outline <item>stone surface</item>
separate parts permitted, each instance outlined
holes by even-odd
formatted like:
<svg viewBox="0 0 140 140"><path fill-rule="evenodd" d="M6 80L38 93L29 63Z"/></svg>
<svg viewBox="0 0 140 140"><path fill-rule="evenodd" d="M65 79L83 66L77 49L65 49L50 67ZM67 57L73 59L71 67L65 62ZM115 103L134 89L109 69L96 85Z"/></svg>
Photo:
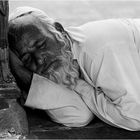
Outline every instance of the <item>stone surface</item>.
<svg viewBox="0 0 140 140"><path fill-rule="evenodd" d="M15 78L13 76L9 67L9 52L8 50L9 48L7 31L8 33L8 23L9 9L9 5L8 0L0 0L0 138L4 138L16 136L19 134L26 135L28 132L28 124L26 114L22 107L16 102L16 99L20 97L20 91L15 82Z"/></svg>
<svg viewBox="0 0 140 140"><path fill-rule="evenodd" d="M17 86L15 82L15 79L12 74L9 67L9 54L8 47L9 49L8 38L8 25L9 9L9 5L8 0L0 0L0 98L11 98L15 99L19 97L20 95L20 91Z"/></svg>
<svg viewBox="0 0 140 140"><path fill-rule="evenodd" d="M0 136L5 133L16 134L16 135L19 134L25 135L28 134L28 126L26 114L23 108L17 103L15 99L0 99Z"/></svg>
<svg viewBox="0 0 140 140"><path fill-rule="evenodd" d="M123 129L114 127L107 124L95 117L92 122L88 125L84 127L78 128L72 128L68 127L52 122L45 112L41 110L32 110L28 108L26 109L29 122L30 134L25 138L30 139L140 139L140 131L135 131L137 132L132 131L128 131Z"/></svg>
<svg viewBox="0 0 140 140"><path fill-rule="evenodd" d="M2 99L6 98L4 99L15 99L19 98L21 94L20 91L15 82L13 83L7 83L1 84L0 82L0 100L2 97Z"/></svg>

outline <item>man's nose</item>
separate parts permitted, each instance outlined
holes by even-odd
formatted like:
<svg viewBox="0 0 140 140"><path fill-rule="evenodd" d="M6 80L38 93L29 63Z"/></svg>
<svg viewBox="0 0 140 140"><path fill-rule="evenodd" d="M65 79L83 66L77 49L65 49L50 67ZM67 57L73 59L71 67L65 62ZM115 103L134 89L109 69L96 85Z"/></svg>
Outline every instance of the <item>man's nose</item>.
<svg viewBox="0 0 140 140"><path fill-rule="evenodd" d="M44 53L39 54L35 54L35 57L38 65L41 65L45 63L49 62L54 59L54 55L49 55L49 54L44 52Z"/></svg>
<svg viewBox="0 0 140 140"><path fill-rule="evenodd" d="M44 59L40 58L37 60L37 62L40 66L41 65L44 63Z"/></svg>
<svg viewBox="0 0 140 140"><path fill-rule="evenodd" d="M35 61L37 65L42 65L44 62L44 58L41 54L36 51L37 52L32 53L32 57L33 56Z"/></svg>

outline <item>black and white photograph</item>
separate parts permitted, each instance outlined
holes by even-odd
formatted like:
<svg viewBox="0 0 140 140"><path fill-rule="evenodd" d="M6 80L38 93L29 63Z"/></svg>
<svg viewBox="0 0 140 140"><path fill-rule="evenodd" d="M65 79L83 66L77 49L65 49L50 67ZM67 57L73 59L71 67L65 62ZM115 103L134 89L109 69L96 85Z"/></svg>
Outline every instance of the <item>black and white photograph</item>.
<svg viewBox="0 0 140 140"><path fill-rule="evenodd" d="M0 139L15 139L13 140L28 139L140 139L140 0L0 0Z"/></svg>

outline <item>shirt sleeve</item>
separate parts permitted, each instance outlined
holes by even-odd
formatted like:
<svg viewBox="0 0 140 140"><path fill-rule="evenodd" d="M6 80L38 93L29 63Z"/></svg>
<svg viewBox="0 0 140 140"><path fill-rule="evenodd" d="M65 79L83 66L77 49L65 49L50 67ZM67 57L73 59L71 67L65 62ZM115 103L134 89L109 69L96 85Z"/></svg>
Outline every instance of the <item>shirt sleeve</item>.
<svg viewBox="0 0 140 140"><path fill-rule="evenodd" d="M96 115L105 122L109 124L129 130L135 131L140 129L140 93L139 95L140 87L139 85L140 81L140 72L139 74L140 69L139 56L135 46L132 42L118 42L114 41L116 42L111 42L104 47L104 48L97 52L95 57L92 55L89 56L89 53L84 52L88 57L82 57L80 64L81 68L85 73L85 78L89 85L84 84L86 91L82 88L83 92L79 92L82 96L84 101L86 102L94 114ZM88 58L90 58L91 62L86 58Z"/></svg>
<svg viewBox="0 0 140 140"><path fill-rule="evenodd" d="M74 46L73 49L79 64L80 68L84 75L84 79L87 83L83 82L79 82L78 92L94 114L98 116L101 119L109 124L129 130L140 130L140 92L139 94L140 88L139 84L140 82L140 60L138 52L136 40L140 38L138 33L136 38L134 30L136 31L132 26L132 24L128 24L128 21L124 20L114 20L106 20L88 23L79 27L85 37L82 43ZM77 34L72 34L76 40L81 41L76 38ZM73 30L73 32L80 32Z"/></svg>
<svg viewBox="0 0 140 140"><path fill-rule="evenodd" d="M79 80L76 88L75 89L76 92L80 95L83 100L94 114L102 120L107 123L113 126L120 127L128 130L135 131L140 129L140 124L137 120L130 118L126 116L121 112L121 108L119 106L119 101L120 103L122 99L120 98L113 102L99 89L100 90L95 90L95 88L90 85L86 82L82 80Z"/></svg>

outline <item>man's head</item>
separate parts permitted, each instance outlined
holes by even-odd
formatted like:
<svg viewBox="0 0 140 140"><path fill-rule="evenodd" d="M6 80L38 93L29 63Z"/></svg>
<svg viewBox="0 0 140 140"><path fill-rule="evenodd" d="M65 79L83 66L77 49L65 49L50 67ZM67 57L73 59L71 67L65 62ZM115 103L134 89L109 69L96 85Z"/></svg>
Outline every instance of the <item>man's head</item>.
<svg viewBox="0 0 140 140"><path fill-rule="evenodd" d="M75 85L76 81L78 78L78 67L74 64L72 59L73 57L71 51L71 44L72 44L69 36L67 33L60 24L56 22L52 19L48 17L45 13L37 9L26 7L21 7L16 10L11 16L9 22L9 41L10 47L20 59L23 63L26 68L33 72L37 73L46 77L57 83L66 85L67 87L71 88Z"/></svg>

